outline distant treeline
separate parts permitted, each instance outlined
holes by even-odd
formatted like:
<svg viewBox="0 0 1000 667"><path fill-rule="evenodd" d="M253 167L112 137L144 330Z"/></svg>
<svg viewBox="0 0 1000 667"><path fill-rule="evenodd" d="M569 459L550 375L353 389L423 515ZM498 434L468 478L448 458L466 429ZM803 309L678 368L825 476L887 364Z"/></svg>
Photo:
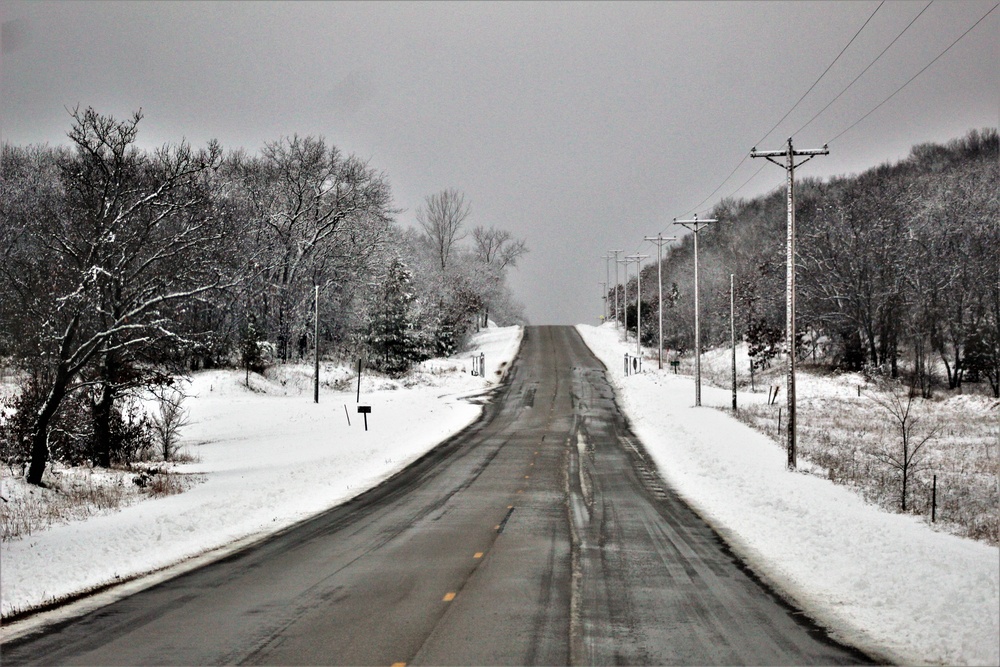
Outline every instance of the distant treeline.
<svg viewBox="0 0 1000 667"><path fill-rule="evenodd" d="M994 395L1000 397L1000 171L997 130L989 127L943 145L923 144L914 147L907 158L895 164L884 164L858 175L834 178L826 182L801 178L796 182L797 274L797 344L801 354L838 368L881 372L895 377L903 372L926 397L939 379L953 389L969 381L988 380ZM729 274L735 274L737 335L748 342L752 363L759 368L783 348L786 294L786 193L784 186L759 198L722 201L711 214L720 221L699 233L699 252L703 341L727 345L729 336ZM663 262L665 347L682 351L693 347L693 242L690 236ZM656 265L649 265L642 273L643 340L656 346ZM635 280L627 288L631 296L618 302L635 304ZM944 377L936 378L931 369L944 366ZM634 304L629 311L630 328L635 327Z"/></svg>

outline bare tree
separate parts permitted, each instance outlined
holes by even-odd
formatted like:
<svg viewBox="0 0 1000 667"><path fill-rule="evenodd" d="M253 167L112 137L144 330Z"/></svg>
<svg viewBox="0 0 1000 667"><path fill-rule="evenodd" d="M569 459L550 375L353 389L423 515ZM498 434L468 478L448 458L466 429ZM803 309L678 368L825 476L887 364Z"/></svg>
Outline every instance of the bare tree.
<svg viewBox="0 0 1000 667"><path fill-rule="evenodd" d="M214 249L225 233L210 205L206 179L222 153L215 143L198 152L184 144L145 155L134 146L141 111L124 122L88 109L72 111L74 123L69 135L76 148L75 154L62 165L60 178L64 194L61 206L45 215L27 215L18 222L24 226L23 240L5 259L3 275L39 330L40 362L46 366L45 389L31 428L31 460L27 482L38 485L48 460L48 426L68 393L90 385L113 391L99 373L88 378L84 372L101 359L125 357L136 350L164 343L177 343L182 339L173 317L175 305L227 284Z"/></svg>
<svg viewBox="0 0 1000 667"><path fill-rule="evenodd" d="M465 201L465 194L453 189L446 189L437 194L426 196L424 205L419 208L416 213L417 220L424 231L427 240L432 249L442 271L446 270L455 244L466 236L461 231L462 225L469 214L470 206Z"/></svg>
<svg viewBox="0 0 1000 667"><path fill-rule="evenodd" d="M874 454L876 458L899 472L901 476L901 508L903 512L907 511L908 484L913 475L919 469L921 450L937 433L937 426L919 436L916 429L920 419L912 411L916 388L911 386L905 393L905 399L896 389L894 383L886 382L876 392L869 394L869 398L888 413L899 436L897 446L883 446L882 450Z"/></svg>
<svg viewBox="0 0 1000 667"><path fill-rule="evenodd" d="M495 228L486 228L478 226L473 230L474 248L477 259L485 264L493 266L501 271L508 267L516 267L517 260L529 251L525 239L515 239L509 231Z"/></svg>
<svg viewBox="0 0 1000 667"><path fill-rule="evenodd" d="M354 156L345 156L334 146L328 146L322 137L295 136L266 144L260 159L235 156L233 167L255 223L253 256L260 269L262 302L275 313L260 313L264 322L275 321L268 329L276 333L280 357L287 360L290 338L307 318L314 285L324 287L332 283L337 275L350 275L366 262L370 254L383 243L396 211L392 208L391 191L385 176Z"/></svg>
<svg viewBox="0 0 1000 667"><path fill-rule="evenodd" d="M161 387L153 392L157 403L157 412L152 416L152 420L154 436L159 447L164 461L170 461L177 453L179 439L181 430L190 423L188 411L183 406L183 401L188 397L178 389L169 389L165 387Z"/></svg>
<svg viewBox="0 0 1000 667"><path fill-rule="evenodd" d="M505 271L509 267L514 267L520 257L528 252L525 239L515 239L509 231L500 229L477 226L473 231L474 247L473 251L477 260L486 266L484 274L487 284L484 301L482 322L483 326L487 326L491 304L501 298L504 292Z"/></svg>

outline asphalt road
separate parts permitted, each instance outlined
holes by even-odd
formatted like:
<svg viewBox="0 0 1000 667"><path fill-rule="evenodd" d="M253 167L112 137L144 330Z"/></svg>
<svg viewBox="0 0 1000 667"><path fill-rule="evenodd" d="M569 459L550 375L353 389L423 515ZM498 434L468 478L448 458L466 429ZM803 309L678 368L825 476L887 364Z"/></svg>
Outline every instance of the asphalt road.
<svg viewBox="0 0 1000 667"><path fill-rule="evenodd" d="M2 646L3 664L339 664L362 665L425 664L851 664L869 661L864 655L839 645L756 581L705 523L663 484L619 411L601 365L569 326L527 328L523 345L508 379L488 404L482 420L379 488L256 546L78 618Z"/></svg>

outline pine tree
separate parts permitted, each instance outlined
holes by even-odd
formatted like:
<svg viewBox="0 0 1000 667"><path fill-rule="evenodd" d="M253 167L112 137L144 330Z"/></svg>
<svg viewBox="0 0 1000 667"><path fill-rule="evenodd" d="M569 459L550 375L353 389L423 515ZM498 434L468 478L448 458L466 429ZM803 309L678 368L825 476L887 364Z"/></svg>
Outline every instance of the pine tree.
<svg viewBox="0 0 1000 667"><path fill-rule="evenodd" d="M412 271L397 257L391 263L384 282L377 296L378 302L373 304L369 335L369 344L373 357L370 362L376 369L391 375L399 375L405 373L413 362L419 358L419 348L414 326L413 307L415 296L412 287Z"/></svg>

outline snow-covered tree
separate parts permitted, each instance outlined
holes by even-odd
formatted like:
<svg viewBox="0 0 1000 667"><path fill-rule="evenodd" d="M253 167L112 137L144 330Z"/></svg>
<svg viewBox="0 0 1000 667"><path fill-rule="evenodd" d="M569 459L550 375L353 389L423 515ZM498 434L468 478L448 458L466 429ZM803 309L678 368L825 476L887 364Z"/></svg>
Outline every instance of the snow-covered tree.
<svg viewBox="0 0 1000 667"><path fill-rule="evenodd" d="M140 111L124 122L89 109L73 111L73 125L69 135L76 151L59 165L60 203L17 219L19 242L6 248L2 271L26 318L37 328L38 359L44 367L44 388L32 424L29 483L39 484L48 459L49 425L67 394L88 385L96 389L95 410L113 404L118 378L107 373L108 360L120 367L141 350L183 338L176 319L176 304L225 285L227 281L214 250L226 233L211 206L207 178L220 159L220 150L215 143L200 151L183 144L144 154L135 145ZM95 413L95 423L101 424L100 412Z"/></svg>
<svg viewBox="0 0 1000 667"><path fill-rule="evenodd" d="M412 283L412 273L402 260L394 257L378 290L374 293L369 316L368 344L371 351L370 363L374 368L391 375L398 375L407 371L413 362L421 359L421 351L416 329L413 308L416 297Z"/></svg>

